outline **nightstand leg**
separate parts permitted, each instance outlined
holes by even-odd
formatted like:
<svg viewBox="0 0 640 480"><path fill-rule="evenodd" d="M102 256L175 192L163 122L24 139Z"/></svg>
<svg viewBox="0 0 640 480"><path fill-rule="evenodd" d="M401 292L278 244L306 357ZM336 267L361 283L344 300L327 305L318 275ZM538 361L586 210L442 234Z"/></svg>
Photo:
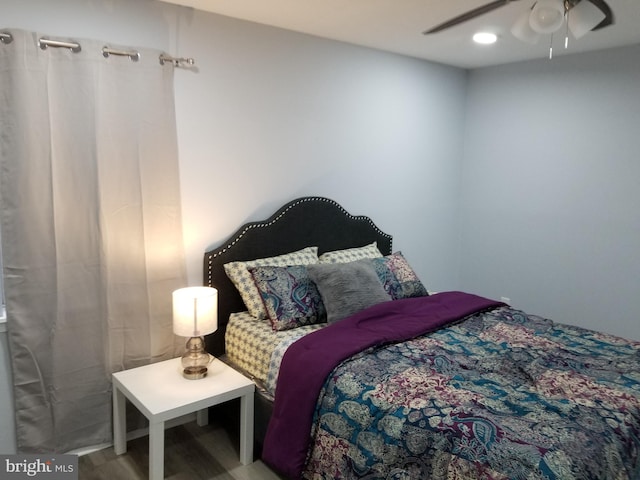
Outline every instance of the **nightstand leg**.
<svg viewBox="0 0 640 480"><path fill-rule="evenodd" d="M241 397L240 435L240 461L243 465L247 465L253 463L253 442L254 433L253 429L254 425L254 393L252 392Z"/></svg>
<svg viewBox="0 0 640 480"><path fill-rule="evenodd" d="M201 427L207 425L208 425L208 408L206 408L196 412L197 425Z"/></svg>
<svg viewBox="0 0 640 480"><path fill-rule="evenodd" d="M119 389L114 386L113 391L113 432L114 450L117 455L125 453L127 449L126 438L126 400L124 394Z"/></svg>
<svg viewBox="0 0 640 480"><path fill-rule="evenodd" d="M150 423L149 424L149 480L162 480L164 477L164 422Z"/></svg>

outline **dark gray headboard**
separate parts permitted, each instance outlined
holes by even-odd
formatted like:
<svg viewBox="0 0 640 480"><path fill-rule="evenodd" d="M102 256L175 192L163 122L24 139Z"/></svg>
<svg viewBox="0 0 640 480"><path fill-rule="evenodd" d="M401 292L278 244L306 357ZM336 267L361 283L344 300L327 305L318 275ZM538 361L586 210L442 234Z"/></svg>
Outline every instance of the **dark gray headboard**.
<svg viewBox="0 0 640 480"><path fill-rule="evenodd" d="M269 218L263 221L246 223L217 248L204 252L204 285L211 286L218 290L218 330L206 338L207 351L217 356L224 354L224 336L228 319L230 313L246 310L243 301L234 286L225 274L223 264L233 261L248 260L279 255L311 246L318 246L320 254L329 251L365 245L376 241L379 249L385 255L392 253L392 237L379 229L368 216L352 216L335 201L321 197L302 197L286 204Z"/></svg>

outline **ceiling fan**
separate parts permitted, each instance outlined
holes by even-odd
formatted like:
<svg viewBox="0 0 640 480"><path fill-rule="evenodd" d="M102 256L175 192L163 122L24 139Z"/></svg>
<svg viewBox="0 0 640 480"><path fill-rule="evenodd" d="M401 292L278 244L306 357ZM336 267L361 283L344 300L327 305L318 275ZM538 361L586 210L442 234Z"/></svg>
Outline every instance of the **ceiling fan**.
<svg viewBox="0 0 640 480"><path fill-rule="evenodd" d="M539 35L552 33L558 30L566 19L568 27L576 38L580 38L589 31L601 29L614 23L613 12L607 3L603 0L536 0L530 9L521 15L511 29L512 33L518 38L529 43L537 42ZM494 1L471 10L423 32L426 35L436 33L460 24L500 8L518 0L494 0Z"/></svg>

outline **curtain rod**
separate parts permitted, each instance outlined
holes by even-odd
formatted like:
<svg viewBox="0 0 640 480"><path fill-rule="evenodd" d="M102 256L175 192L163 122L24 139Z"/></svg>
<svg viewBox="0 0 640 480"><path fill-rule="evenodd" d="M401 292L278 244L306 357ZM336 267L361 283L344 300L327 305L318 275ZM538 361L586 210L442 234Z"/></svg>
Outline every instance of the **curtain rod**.
<svg viewBox="0 0 640 480"><path fill-rule="evenodd" d="M38 46L45 51L48 47L61 48L67 48L76 53L81 52L81 45L77 42L62 41L49 39L43 37L38 40ZM190 67L195 65L195 61L193 58L173 57L162 52L159 57L160 64L170 63L175 67ZM137 62L141 57L140 53L134 50L130 51L119 50L104 46L102 50L103 57L107 58L112 55L129 57L131 61ZM10 33L4 32L0 32L0 42L4 44L9 44L13 41L13 37Z"/></svg>

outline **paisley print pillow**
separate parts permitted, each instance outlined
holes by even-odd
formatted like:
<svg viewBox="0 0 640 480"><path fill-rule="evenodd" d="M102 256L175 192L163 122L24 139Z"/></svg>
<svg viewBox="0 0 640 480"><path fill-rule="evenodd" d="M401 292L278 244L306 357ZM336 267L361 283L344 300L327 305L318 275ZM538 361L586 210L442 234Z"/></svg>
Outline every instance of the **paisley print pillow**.
<svg viewBox="0 0 640 480"><path fill-rule="evenodd" d="M401 252L396 252L391 255L381 258L371 259L377 274L384 287L385 291L390 295L393 300L423 296L427 296L428 292L418 277Z"/></svg>
<svg viewBox="0 0 640 480"><path fill-rule="evenodd" d="M306 325L322 322L326 320L326 311L318 290L315 284L310 278L304 265L283 267L269 266L249 268L261 297L272 327L276 331L286 330Z"/></svg>
<svg viewBox="0 0 640 480"><path fill-rule="evenodd" d="M225 273L237 289L249 312L252 316L258 319L263 319L267 317L260 294L257 289L248 268L262 266L279 266L304 265L310 264L318 262L317 247L313 246L294 252L274 257L263 258L247 261L237 261L224 264Z"/></svg>

